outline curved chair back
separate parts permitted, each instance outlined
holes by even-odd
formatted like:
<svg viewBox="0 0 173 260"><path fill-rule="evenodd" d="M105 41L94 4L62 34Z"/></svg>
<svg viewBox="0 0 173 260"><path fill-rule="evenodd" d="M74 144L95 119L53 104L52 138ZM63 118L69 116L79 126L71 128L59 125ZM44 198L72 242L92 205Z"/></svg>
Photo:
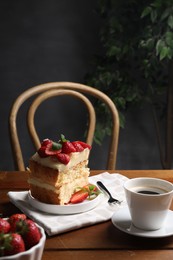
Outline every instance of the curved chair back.
<svg viewBox="0 0 173 260"><path fill-rule="evenodd" d="M24 171L25 169L23 157L16 124L18 112L23 103L31 97L36 95L35 99L32 103L28 111L27 121L29 133L31 137L33 143L36 149L38 149L40 145L40 140L35 127L34 120L35 113L41 103L46 100L52 97L56 96L69 95L79 99L83 102L87 109L89 117L87 133L86 138L86 142L91 145L92 145L94 135L96 120L95 110L92 104L89 99L84 95L89 95L94 97L100 100L107 105L110 111L112 118L112 131L107 163L107 169L109 170L115 169L116 165L117 151L118 147L119 131L119 119L118 112L113 102L107 95L100 91L92 87L82 84L70 82L52 82L35 86L25 91L19 95L13 104L11 109L9 119L9 123L10 137L14 160L15 164L17 170Z"/></svg>

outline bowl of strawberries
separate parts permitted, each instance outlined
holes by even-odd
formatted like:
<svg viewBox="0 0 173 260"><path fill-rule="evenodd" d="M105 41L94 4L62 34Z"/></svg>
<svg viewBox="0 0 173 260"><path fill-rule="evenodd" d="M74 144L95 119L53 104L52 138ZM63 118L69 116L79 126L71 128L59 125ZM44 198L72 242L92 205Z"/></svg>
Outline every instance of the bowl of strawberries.
<svg viewBox="0 0 173 260"><path fill-rule="evenodd" d="M0 260L12 259L23 260L41 260L45 243L46 237L44 229L37 224L31 219L27 218L25 214L14 214L7 218L0 218Z"/></svg>

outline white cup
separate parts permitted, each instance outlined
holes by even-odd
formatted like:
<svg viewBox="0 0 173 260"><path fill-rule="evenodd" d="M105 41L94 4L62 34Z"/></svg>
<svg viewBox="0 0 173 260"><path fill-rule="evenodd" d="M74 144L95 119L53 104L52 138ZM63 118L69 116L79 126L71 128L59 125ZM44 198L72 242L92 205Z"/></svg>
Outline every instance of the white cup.
<svg viewBox="0 0 173 260"><path fill-rule="evenodd" d="M155 230L160 229L163 225L167 215L173 196L173 184L167 181L161 179L153 178L143 177L141 178L136 178L130 179L124 183L124 187L127 203L131 217L133 225L140 229L147 230Z"/></svg>

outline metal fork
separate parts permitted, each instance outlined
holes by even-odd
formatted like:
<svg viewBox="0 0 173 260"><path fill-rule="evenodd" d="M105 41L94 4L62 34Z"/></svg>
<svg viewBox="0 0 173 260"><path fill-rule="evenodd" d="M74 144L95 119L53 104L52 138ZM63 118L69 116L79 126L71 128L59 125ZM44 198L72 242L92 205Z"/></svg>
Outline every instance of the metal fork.
<svg viewBox="0 0 173 260"><path fill-rule="evenodd" d="M120 203L122 202L117 199L113 198L110 192L109 191L101 181L97 181L97 184L99 188L105 192L107 192L105 193L109 196L108 203L111 204L122 204Z"/></svg>

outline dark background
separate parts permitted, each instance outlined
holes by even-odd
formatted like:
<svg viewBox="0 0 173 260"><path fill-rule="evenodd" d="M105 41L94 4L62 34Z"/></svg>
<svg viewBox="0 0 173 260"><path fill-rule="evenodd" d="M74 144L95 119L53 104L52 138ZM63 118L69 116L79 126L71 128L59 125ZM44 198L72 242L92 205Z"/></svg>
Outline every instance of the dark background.
<svg viewBox="0 0 173 260"><path fill-rule="evenodd" d="M101 49L98 32L99 33L100 20L94 10L97 1L89 0L85 1L77 0L37 0L33 1L17 0L0 0L0 30L1 34L0 43L0 85L1 89L0 102L0 117L1 123L0 134L1 138L0 153L0 170L13 170L14 168L8 132L8 118L10 109L13 102L18 95L25 90L35 85L48 82L59 81L70 81L84 83L84 78L90 67L93 55L99 53ZM117 169L154 169L161 168L157 143L150 107L144 107L141 109L133 109L127 113L125 129L121 129L120 136L117 163ZM59 139L59 134L63 133L69 138L75 140L80 138L83 139L84 125L82 114L83 110L79 108L79 104L68 99L60 101L51 100L51 105L48 101L46 111L42 115L43 109L41 108L38 114L40 133L42 139L47 137L55 139ZM19 131L26 164L29 158L34 152L32 145L29 141L27 130L23 119L26 107L24 105L20 114L21 118L19 121ZM105 151L108 145L108 139L106 137L102 146L94 145L91 156L90 165L91 169L104 169L105 165ZM75 114L79 116L75 120ZM44 117L44 121L40 120Z"/></svg>

